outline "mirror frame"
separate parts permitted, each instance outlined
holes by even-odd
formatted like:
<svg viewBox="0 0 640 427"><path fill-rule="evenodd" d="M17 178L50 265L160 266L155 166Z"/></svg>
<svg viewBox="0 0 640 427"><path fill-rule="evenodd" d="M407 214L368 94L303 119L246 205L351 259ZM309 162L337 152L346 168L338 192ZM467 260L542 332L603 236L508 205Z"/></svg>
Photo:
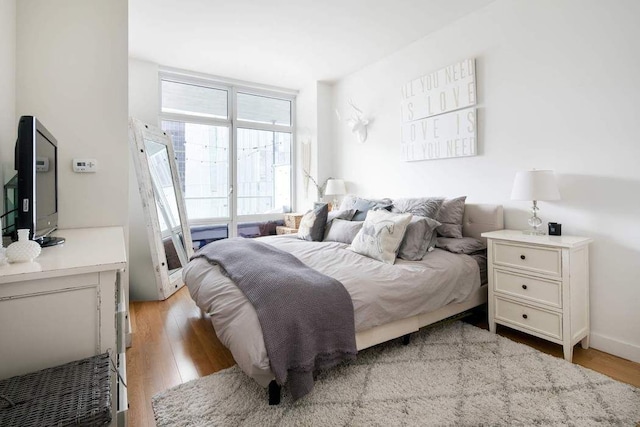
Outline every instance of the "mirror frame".
<svg viewBox="0 0 640 427"><path fill-rule="evenodd" d="M178 253L182 267L169 272L157 208L158 203L151 175L145 142L145 140L150 140L166 147L177 206L181 232L187 260L193 255L193 246L186 211L185 203L180 184L174 149L170 136L165 132L154 126L146 124L139 120L130 117L129 126L129 136L131 149L135 151L132 157L137 177L143 208L154 272L159 296L163 301L185 285L182 279L182 269L186 265ZM176 243L172 232L172 242Z"/></svg>

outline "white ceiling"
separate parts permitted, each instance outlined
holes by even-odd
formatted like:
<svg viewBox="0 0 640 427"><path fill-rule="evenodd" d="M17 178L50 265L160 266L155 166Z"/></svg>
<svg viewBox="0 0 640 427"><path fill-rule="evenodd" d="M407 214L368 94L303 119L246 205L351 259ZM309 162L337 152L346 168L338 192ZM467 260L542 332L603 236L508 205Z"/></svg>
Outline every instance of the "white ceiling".
<svg viewBox="0 0 640 427"><path fill-rule="evenodd" d="M152 61L161 65L298 90L312 80L335 81L445 26L455 20L488 4L492 0L232 0L129 0L129 53L131 57Z"/></svg>

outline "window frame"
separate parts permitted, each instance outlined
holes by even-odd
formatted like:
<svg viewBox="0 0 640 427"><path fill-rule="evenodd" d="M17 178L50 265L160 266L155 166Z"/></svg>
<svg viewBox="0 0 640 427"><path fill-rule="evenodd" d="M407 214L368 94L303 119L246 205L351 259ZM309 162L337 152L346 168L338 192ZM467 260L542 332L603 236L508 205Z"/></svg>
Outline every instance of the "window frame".
<svg viewBox="0 0 640 427"><path fill-rule="evenodd" d="M259 222L271 220L282 219L283 213L242 215L238 215L237 208L237 190L238 186L237 165L237 137L239 128L263 131L290 133L291 137L291 188L291 210L296 204L296 170L297 163L296 142L296 105L297 91L260 85L236 80L216 78L217 77L160 68L158 76L159 107L159 125L163 121L175 121L179 122L228 127L229 131L229 161L228 180L230 184L229 207L229 215L225 217L216 217L188 220L190 226L224 224L228 225L228 235L234 238L237 234L238 224L242 222ZM169 81L227 91L227 119L223 119L190 114L168 113L162 111L162 81ZM238 113L236 100L238 93L274 98L289 101L291 106L290 115L290 125L259 123L251 121L238 119Z"/></svg>

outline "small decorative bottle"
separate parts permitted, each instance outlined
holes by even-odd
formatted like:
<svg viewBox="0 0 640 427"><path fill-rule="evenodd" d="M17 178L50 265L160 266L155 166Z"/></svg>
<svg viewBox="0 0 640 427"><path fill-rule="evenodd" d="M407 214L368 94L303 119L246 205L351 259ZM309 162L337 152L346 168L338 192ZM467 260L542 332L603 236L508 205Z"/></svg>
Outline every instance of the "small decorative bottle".
<svg viewBox="0 0 640 427"><path fill-rule="evenodd" d="M30 229L18 229L18 241L14 242L7 247L6 251L6 255L10 263L25 262L29 262L36 258L41 252L41 248L38 243L29 239Z"/></svg>

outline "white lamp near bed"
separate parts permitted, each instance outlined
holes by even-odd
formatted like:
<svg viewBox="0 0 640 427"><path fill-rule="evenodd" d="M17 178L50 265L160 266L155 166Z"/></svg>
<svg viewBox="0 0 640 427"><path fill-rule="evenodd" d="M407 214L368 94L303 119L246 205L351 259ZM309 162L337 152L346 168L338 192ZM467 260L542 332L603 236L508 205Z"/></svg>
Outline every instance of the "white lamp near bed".
<svg viewBox="0 0 640 427"><path fill-rule="evenodd" d="M346 187L344 181L341 179L329 179L326 184L325 195L330 196L334 196L332 203L332 209L337 209L338 205L338 201L336 196L338 196L346 194Z"/></svg>
<svg viewBox="0 0 640 427"><path fill-rule="evenodd" d="M533 201L532 211L533 215L528 221L531 229L522 231L526 234L541 235L547 234L540 228L542 221L537 215L538 210L537 201L543 201L560 200L560 193L555 178L554 172L550 170L532 170L517 172L514 181L511 197L512 200L524 200Z"/></svg>

